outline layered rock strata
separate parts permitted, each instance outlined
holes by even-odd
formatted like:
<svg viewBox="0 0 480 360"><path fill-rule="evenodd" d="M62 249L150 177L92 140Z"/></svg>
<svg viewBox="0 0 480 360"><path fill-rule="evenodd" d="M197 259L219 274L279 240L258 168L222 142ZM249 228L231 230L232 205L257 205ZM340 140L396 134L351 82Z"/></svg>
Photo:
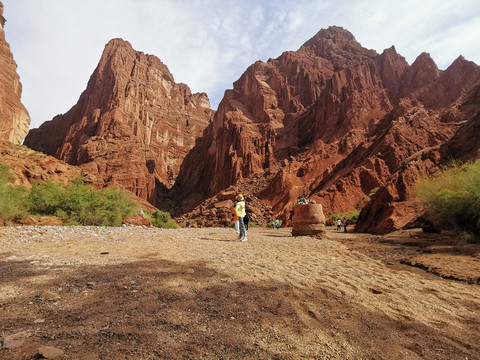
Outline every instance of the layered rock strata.
<svg viewBox="0 0 480 360"><path fill-rule="evenodd" d="M177 84L167 67L156 57L135 51L129 43L120 39L114 39L107 44L100 60L77 104L65 114L59 115L30 132L25 140L25 144L33 149L46 153L73 165L77 165L92 177L93 184L97 187L122 187L155 205L157 188L169 188L174 182L183 159L193 146L213 117L208 98L205 93L192 94L187 85Z"/></svg>
<svg viewBox="0 0 480 360"><path fill-rule="evenodd" d="M0 1L0 140L10 141L15 144L20 144L28 133L30 122L30 118L28 112L21 102L22 86L17 71L17 65L10 50L9 44L6 42L4 29L5 19L3 16L3 5Z"/></svg>

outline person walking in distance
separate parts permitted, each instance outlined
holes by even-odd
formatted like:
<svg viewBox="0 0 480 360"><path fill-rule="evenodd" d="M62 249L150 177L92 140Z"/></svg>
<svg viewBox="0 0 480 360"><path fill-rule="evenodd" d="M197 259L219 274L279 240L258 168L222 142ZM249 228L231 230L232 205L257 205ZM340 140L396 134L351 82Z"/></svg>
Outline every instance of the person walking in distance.
<svg viewBox="0 0 480 360"><path fill-rule="evenodd" d="M337 231L341 230L341 227L342 223L340 218L338 218L337 223Z"/></svg>
<svg viewBox="0 0 480 360"><path fill-rule="evenodd" d="M347 228L348 222L347 224L347 220L344 216L343 220L344 232L347 232Z"/></svg>
<svg viewBox="0 0 480 360"><path fill-rule="evenodd" d="M247 234L244 223L244 218L246 214L246 207L244 198L242 194L238 194L236 198L237 202L236 206L235 207L236 215L238 216L240 233L239 240L244 242L248 240L247 238Z"/></svg>

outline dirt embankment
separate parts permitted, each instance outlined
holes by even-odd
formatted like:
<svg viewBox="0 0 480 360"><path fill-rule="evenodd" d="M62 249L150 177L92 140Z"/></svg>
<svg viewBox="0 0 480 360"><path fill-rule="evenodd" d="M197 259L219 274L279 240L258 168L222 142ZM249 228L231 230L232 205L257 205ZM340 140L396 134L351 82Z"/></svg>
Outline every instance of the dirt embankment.
<svg viewBox="0 0 480 360"><path fill-rule="evenodd" d="M366 235L328 232L328 239L321 240L308 237L291 237L289 230L250 229L248 242L237 242L232 229L192 229L170 230L134 228L36 227L0 228L0 359L36 359L49 346L59 351L57 359L399 359L480 359L480 287L465 281L453 281L399 264L397 255L390 256L381 242L376 251L367 251L368 246L375 248L375 242ZM478 252L469 255L478 265ZM408 232L399 237L413 239Z"/></svg>

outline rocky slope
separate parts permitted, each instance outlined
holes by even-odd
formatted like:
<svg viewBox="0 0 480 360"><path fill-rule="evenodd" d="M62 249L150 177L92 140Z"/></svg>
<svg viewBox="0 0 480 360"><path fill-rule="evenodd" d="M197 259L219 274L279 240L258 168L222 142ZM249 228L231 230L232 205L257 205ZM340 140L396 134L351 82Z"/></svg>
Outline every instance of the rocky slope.
<svg viewBox="0 0 480 360"><path fill-rule="evenodd" d="M460 57L445 71L440 71L428 54L422 53L411 66L391 47L380 54L362 47L348 31L338 27L332 27L318 33L297 51L284 53L279 58L253 64L225 95L214 118L202 138L185 160L174 188L174 197L186 211L195 207L200 199L216 194L231 185L240 186L263 174L274 172L274 176L263 188L252 189L251 193L273 208L273 216L289 221L296 197L305 196L322 203L327 214L340 213L362 208L369 199L371 191L379 188L374 200L361 217L359 228L365 231L389 231L407 226L421 210L415 201L413 189L418 180L434 173L443 160L451 156L461 157L468 152L471 158L478 149L472 130L478 128L478 85L480 81L480 67ZM461 143L471 143L469 150L463 149Z"/></svg>
<svg viewBox="0 0 480 360"><path fill-rule="evenodd" d="M12 177L10 184L17 186L21 186L25 188L30 188L34 183L53 182L59 182L66 184L78 177L82 175L81 170L76 167L69 165L50 156L32 150L24 146L13 144L7 141L0 141L0 164L7 166Z"/></svg>
<svg viewBox="0 0 480 360"><path fill-rule="evenodd" d="M210 121L213 115L207 96L203 93L192 94L187 85L177 84L166 66L156 57L135 51L129 43L120 39L114 39L107 44L99 63L77 103L66 113L46 122L38 129L31 130L24 143L31 148L52 155L73 165L79 165L82 170L88 174L96 187L112 186L125 188L134 194L156 205L156 187L168 188L173 184L179 170L181 162Z"/></svg>
<svg viewBox="0 0 480 360"><path fill-rule="evenodd" d="M17 66L15 62L8 43L6 42L4 29L5 19L3 16L3 5L0 1L0 140L10 141L15 144L20 144L27 134L30 122L29 114L21 102L21 96L22 88L17 71Z"/></svg>

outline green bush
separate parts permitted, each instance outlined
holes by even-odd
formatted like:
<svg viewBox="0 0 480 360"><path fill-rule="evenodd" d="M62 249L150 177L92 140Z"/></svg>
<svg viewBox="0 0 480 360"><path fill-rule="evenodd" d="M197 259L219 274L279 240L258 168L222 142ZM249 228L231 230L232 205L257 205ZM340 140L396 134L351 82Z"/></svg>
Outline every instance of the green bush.
<svg viewBox="0 0 480 360"><path fill-rule="evenodd" d="M478 239L480 232L480 159L474 163L461 166L457 164L450 168L442 170L440 176L424 180L420 182L417 188L417 194L424 199L424 203L427 209L428 215L433 222L469 233L474 238Z"/></svg>
<svg viewBox="0 0 480 360"><path fill-rule="evenodd" d="M172 219L171 218L169 213L156 210L153 214L149 215L151 221L153 226L163 228L174 229L178 227L177 223Z"/></svg>
<svg viewBox="0 0 480 360"><path fill-rule="evenodd" d="M357 220L359 215L359 211L357 210L353 210L355 211L352 211L340 214L333 214L329 217L328 217L326 221L328 222L328 221L331 217L334 223L337 219L339 219L343 220L344 216L347 220L347 223L350 225L355 224Z"/></svg>
<svg viewBox="0 0 480 360"><path fill-rule="evenodd" d="M30 213L37 215L48 216L57 216L63 219L67 225L121 226L122 220L127 217L135 211L135 206L123 191L115 189L109 189L95 190L89 185L77 181L67 185L63 185L52 182L34 185L27 197L27 207Z"/></svg>
<svg viewBox="0 0 480 360"><path fill-rule="evenodd" d="M0 169L0 216L4 221L8 223L15 219L26 215L25 196L25 190L21 187L8 185L8 181L11 180L11 175L7 166L1 164Z"/></svg>

